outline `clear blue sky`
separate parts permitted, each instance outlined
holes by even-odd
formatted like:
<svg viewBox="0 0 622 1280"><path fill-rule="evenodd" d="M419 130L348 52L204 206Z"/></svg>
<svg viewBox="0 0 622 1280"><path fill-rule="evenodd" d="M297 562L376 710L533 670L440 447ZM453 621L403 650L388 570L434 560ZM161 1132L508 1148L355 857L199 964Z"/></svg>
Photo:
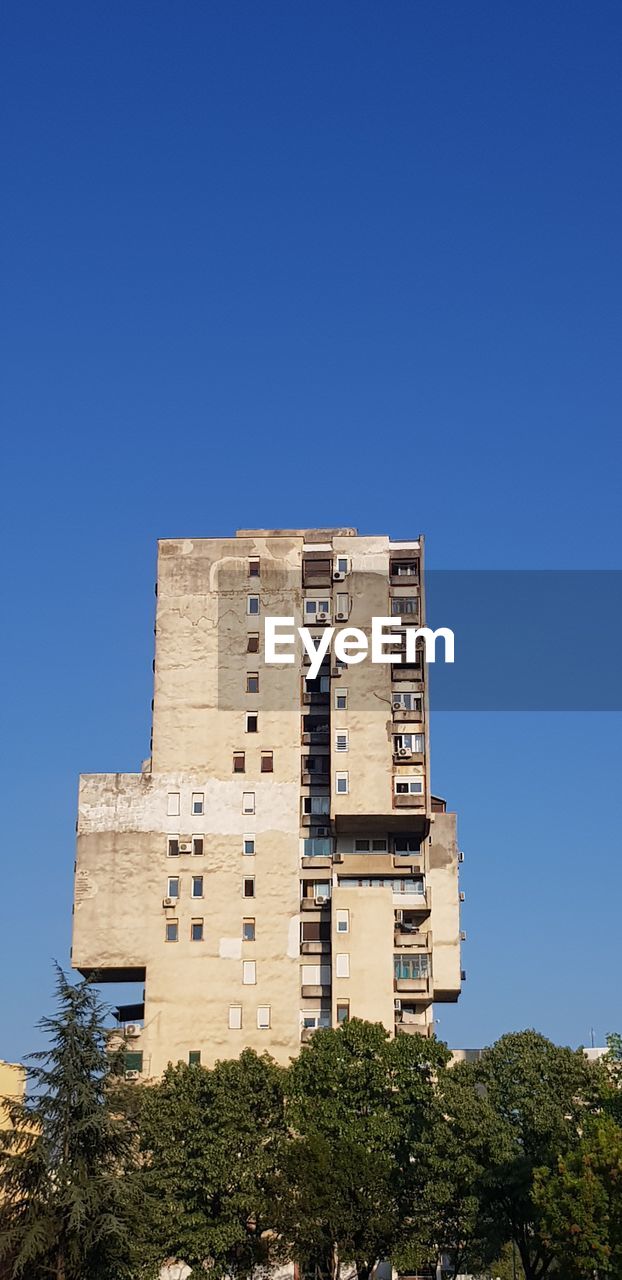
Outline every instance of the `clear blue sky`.
<svg viewBox="0 0 622 1280"><path fill-rule="evenodd" d="M77 775L81 771L134 770L148 752L155 545L157 536L216 535L244 526L357 525L361 531L427 535L430 565L451 568L620 568L622 9L617 1L408 0L305 3L295 0L88 4L23 2L4 7L0 82L4 139L2 257L3 591L3 881L1 1057L18 1058L37 1042L32 1023L50 1002L50 957L68 958ZM442 714L433 726L433 784L459 811L464 868L467 985L460 1006L440 1008L440 1033L454 1045L480 1045L507 1029L530 1025L571 1044L620 1026L620 715ZM583 624L580 599L568 627Z"/></svg>

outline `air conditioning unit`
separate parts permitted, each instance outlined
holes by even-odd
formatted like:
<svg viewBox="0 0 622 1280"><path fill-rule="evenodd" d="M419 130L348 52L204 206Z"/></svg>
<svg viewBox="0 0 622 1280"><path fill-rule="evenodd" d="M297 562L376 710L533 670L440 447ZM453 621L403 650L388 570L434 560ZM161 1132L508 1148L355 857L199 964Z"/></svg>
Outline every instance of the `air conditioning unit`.
<svg viewBox="0 0 622 1280"><path fill-rule="evenodd" d="M466 899L466 895L462 890L459 894L459 899L461 903L464 903Z"/></svg>
<svg viewBox="0 0 622 1280"><path fill-rule="evenodd" d="M192 841L180 841L178 847L180 853L191 853L192 849Z"/></svg>
<svg viewBox="0 0 622 1280"><path fill-rule="evenodd" d="M162 901L163 908L171 908L175 907L176 903L176 899L169 897L165 897Z"/></svg>
<svg viewBox="0 0 622 1280"><path fill-rule="evenodd" d="M336 613L336 620L343 621L347 620L347 616L348 616L346 612L341 611Z"/></svg>
<svg viewBox="0 0 622 1280"><path fill-rule="evenodd" d="M314 901L316 906L321 906L325 905L328 901L328 897L325 895L316 895Z"/></svg>
<svg viewBox="0 0 622 1280"><path fill-rule="evenodd" d="M463 851L459 849L458 854L458 860L461 864L462 863L464 862L464 858L465 856Z"/></svg>
<svg viewBox="0 0 622 1280"><path fill-rule="evenodd" d="M346 574L342 571L337 570L333 572L333 581L341 581L345 580Z"/></svg>
<svg viewBox="0 0 622 1280"><path fill-rule="evenodd" d="M412 752L410 748L401 747L397 752L398 756L402 758L409 758L412 756Z"/></svg>
<svg viewBox="0 0 622 1280"><path fill-rule="evenodd" d="M467 940L467 935L466 931L461 931L460 934L460 940L464 942L465 941Z"/></svg>
<svg viewBox="0 0 622 1280"><path fill-rule="evenodd" d="M333 862L344 862L344 856L343 852L339 851L335 851L333 854Z"/></svg>
<svg viewBox="0 0 622 1280"><path fill-rule="evenodd" d="M318 622L324 622L328 620L328 615L325 611L321 611L317 613L316 618Z"/></svg>
<svg viewBox="0 0 622 1280"><path fill-rule="evenodd" d="M139 1024L130 1024L132 1023L126 1025L124 1033L126 1038L136 1038L140 1036L142 1029Z"/></svg>
<svg viewBox="0 0 622 1280"><path fill-rule="evenodd" d="M125 1079L129 1081L134 1081L140 1079L140 1072L136 1070L129 1070L125 1072Z"/></svg>
<svg viewBox="0 0 622 1280"><path fill-rule="evenodd" d="M394 700L392 704L392 709L395 710L400 710L402 709L402 705L400 701L398 700Z"/></svg>
<svg viewBox="0 0 622 1280"><path fill-rule="evenodd" d="M394 1011L398 1013L402 1011L402 1002L400 998L394 998Z"/></svg>

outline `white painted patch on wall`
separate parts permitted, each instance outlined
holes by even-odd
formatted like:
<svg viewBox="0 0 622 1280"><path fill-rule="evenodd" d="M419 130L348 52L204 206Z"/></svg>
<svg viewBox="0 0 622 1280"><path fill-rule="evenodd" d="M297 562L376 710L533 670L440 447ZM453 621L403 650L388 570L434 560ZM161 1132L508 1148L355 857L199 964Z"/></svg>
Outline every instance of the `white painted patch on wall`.
<svg viewBox="0 0 622 1280"><path fill-rule="evenodd" d="M297 914L291 917L288 930L287 956L294 959L298 958L300 953L300 915Z"/></svg>
<svg viewBox="0 0 622 1280"><path fill-rule="evenodd" d="M219 957L239 960L242 956L242 942L241 938L221 937L219 940Z"/></svg>

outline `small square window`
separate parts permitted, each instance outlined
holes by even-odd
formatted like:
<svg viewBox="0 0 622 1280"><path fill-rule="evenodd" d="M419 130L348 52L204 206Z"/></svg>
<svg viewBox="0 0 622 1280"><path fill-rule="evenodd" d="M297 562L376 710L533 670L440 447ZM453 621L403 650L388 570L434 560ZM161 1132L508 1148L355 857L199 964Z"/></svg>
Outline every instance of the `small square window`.
<svg viewBox="0 0 622 1280"><path fill-rule="evenodd" d="M248 672L246 678L246 692L249 693L255 694L259 692L259 675L255 672Z"/></svg>
<svg viewBox="0 0 622 1280"><path fill-rule="evenodd" d="M199 1066L201 1063L201 1050L195 1050L193 1051L189 1051L188 1062L190 1066Z"/></svg>
<svg viewBox="0 0 622 1280"><path fill-rule="evenodd" d="M341 573L348 573L348 557L337 557L337 571Z"/></svg>
<svg viewBox="0 0 622 1280"><path fill-rule="evenodd" d="M179 856L179 840L176 836L175 838L168 838L168 856L173 857Z"/></svg>
<svg viewBox="0 0 622 1280"><path fill-rule="evenodd" d="M199 918L191 920L191 941L195 942L202 941L204 937L204 923L203 919L197 919Z"/></svg>
<svg viewBox="0 0 622 1280"><path fill-rule="evenodd" d="M337 794L348 794L349 788L349 777L347 772L340 772L335 775L335 785Z"/></svg>
<svg viewBox="0 0 622 1280"><path fill-rule="evenodd" d="M170 898L179 898L179 891L180 881L179 877L168 877L168 883L167 896Z"/></svg>
<svg viewBox="0 0 622 1280"><path fill-rule="evenodd" d="M255 918L244 918L243 920L242 935L243 941L251 942L255 941L256 933L256 925Z"/></svg>
<svg viewBox="0 0 622 1280"><path fill-rule="evenodd" d="M230 1006L229 1009L228 1023L229 1029L238 1030L242 1028L242 1006Z"/></svg>
<svg viewBox="0 0 622 1280"><path fill-rule="evenodd" d="M246 898L255 898L255 877L245 877L243 881L243 896Z"/></svg>
<svg viewBox="0 0 622 1280"><path fill-rule="evenodd" d="M249 577L260 577L260 562L259 558L249 558Z"/></svg>
<svg viewBox="0 0 622 1280"><path fill-rule="evenodd" d="M336 916L337 933L347 933L349 930L349 909L342 909L337 911Z"/></svg>
<svg viewBox="0 0 622 1280"><path fill-rule="evenodd" d="M240 773L245 772L245 752L233 752L233 772Z"/></svg>
<svg viewBox="0 0 622 1280"><path fill-rule="evenodd" d="M254 836L245 836L243 838L243 854L246 856L253 856L255 853L255 840Z"/></svg>
<svg viewBox="0 0 622 1280"><path fill-rule="evenodd" d="M203 855L204 851L204 840L202 836L198 837L193 837L193 855L198 856Z"/></svg>
<svg viewBox="0 0 622 1280"><path fill-rule="evenodd" d="M167 797L167 816L179 816L180 812L180 792L170 792Z"/></svg>
<svg viewBox="0 0 622 1280"><path fill-rule="evenodd" d="M258 730L258 714L255 712L251 712L246 714L246 733L256 733Z"/></svg>
<svg viewBox="0 0 622 1280"><path fill-rule="evenodd" d="M336 958L335 972L337 978L349 978L350 974L350 958L349 953L337 953Z"/></svg>
<svg viewBox="0 0 622 1280"><path fill-rule="evenodd" d="M193 793L192 798L192 815L202 815L204 811L204 793Z"/></svg>
<svg viewBox="0 0 622 1280"><path fill-rule="evenodd" d="M242 797L242 812L247 815L255 813L255 793L245 792Z"/></svg>
<svg viewBox="0 0 622 1280"><path fill-rule="evenodd" d="M194 898L203 898L203 887L204 877L201 875L192 877L192 885L191 896Z"/></svg>
<svg viewBox="0 0 622 1280"><path fill-rule="evenodd" d="M337 1023L341 1024L345 1022L349 1019L349 1001L337 1002L336 1012L337 1016Z"/></svg>
<svg viewBox="0 0 622 1280"><path fill-rule="evenodd" d="M349 743L349 737L347 729L346 730L336 732L335 737L335 751L339 753L343 753L348 751Z"/></svg>
<svg viewBox="0 0 622 1280"><path fill-rule="evenodd" d="M269 751L261 752L261 772L273 772L273 752Z"/></svg>
<svg viewBox="0 0 622 1280"><path fill-rule="evenodd" d="M340 688L335 691L335 710L346 710L348 703L348 689Z"/></svg>
<svg viewBox="0 0 622 1280"><path fill-rule="evenodd" d="M259 633L249 633L247 639L247 652L251 653L255 653L259 652Z"/></svg>
<svg viewBox="0 0 622 1280"><path fill-rule="evenodd" d="M167 920L165 928L165 938L167 942L178 942L178 920Z"/></svg>
<svg viewBox="0 0 622 1280"><path fill-rule="evenodd" d="M253 960L245 960L243 963L243 970L242 977L243 985L256 985L256 962Z"/></svg>
<svg viewBox="0 0 622 1280"><path fill-rule="evenodd" d="M257 1010L257 1029L269 1029L271 1024L271 1006L259 1006Z"/></svg>
<svg viewBox="0 0 622 1280"><path fill-rule="evenodd" d="M247 598L247 615L259 615L260 611L260 598L256 595L249 595Z"/></svg>

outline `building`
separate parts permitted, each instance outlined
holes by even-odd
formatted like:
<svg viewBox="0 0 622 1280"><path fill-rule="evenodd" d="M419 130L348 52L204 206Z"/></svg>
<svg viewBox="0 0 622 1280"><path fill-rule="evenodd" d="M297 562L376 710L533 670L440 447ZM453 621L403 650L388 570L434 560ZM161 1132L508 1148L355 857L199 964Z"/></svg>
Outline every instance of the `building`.
<svg viewBox="0 0 622 1280"><path fill-rule="evenodd" d="M127 1069L148 1078L159 1075L170 1060L213 1062L250 1046L286 1064L317 1027L336 1025L350 1015L380 1021L391 1031L431 1035L434 1001L456 1001L461 981L456 819L430 791L427 674L420 652L405 663L407 628L424 621L423 540L399 541L333 530L241 530L231 539L172 539L159 542L151 754L139 774L83 775L80 781L72 963L83 975L97 972L103 981L139 984L136 994L117 1010L127 1041ZM369 628L372 615L400 619L398 664L345 663L330 649L313 680L307 652L275 665L264 661L265 618L291 617L319 640L331 626Z"/></svg>
<svg viewBox="0 0 622 1280"><path fill-rule="evenodd" d="M11 1063L0 1060L0 1131L11 1128L11 1120L6 1108L3 1104L3 1100L17 1101L21 1102L24 1098L26 1078L25 1068L20 1064Z"/></svg>

